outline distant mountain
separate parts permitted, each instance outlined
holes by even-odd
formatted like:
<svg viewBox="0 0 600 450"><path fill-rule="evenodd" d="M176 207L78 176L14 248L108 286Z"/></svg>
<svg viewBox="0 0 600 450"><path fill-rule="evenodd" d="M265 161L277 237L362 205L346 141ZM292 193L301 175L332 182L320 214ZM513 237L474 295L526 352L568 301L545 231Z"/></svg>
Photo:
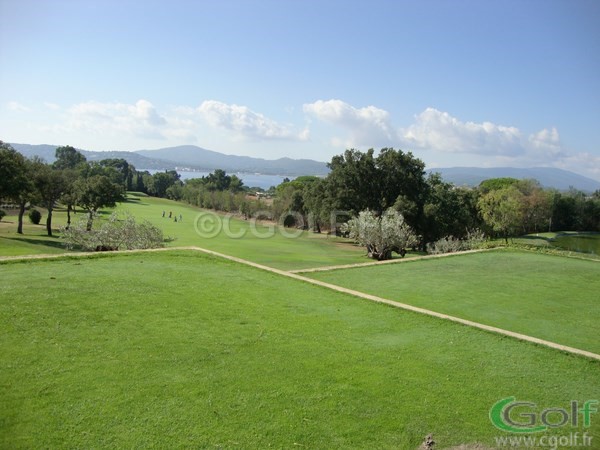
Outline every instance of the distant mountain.
<svg viewBox="0 0 600 450"><path fill-rule="evenodd" d="M196 170L209 171L217 169L222 169L228 172L236 172L259 173L267 175L297 176L306 175L326 175L329 171L325 163L307 159L297 159L283 158L272 160L242 156L227 155L195 146L180 146L153 150L142 150L130 152L124 151L107 151L98 152L77 149L84 154L89 161L95 161L108 158L123 158L140 170L148 169L159 170L183 169L187 168ZM48 145L10 144L26 157L39 156L50 164L55 160L55 150L58 146Z"/></svg>
<svg viewBox="0 0 600 450"><path fill-rule="evenodd" d="M428 169L428 172L439 172L444 180L459 186L477 186L484 180L492 178L506 177L510 177L518 179L535 179L539 181L542 186L562 190L566 190L572 187L587 192L591 192L600 189L600 182L584 176L568 171L560 169L544 167L524 168L513 168L509 167L495 168L459 167L443 168Z"/></svg>
<svg viewBox="0 0 600 450"><path fill-rule="evenodd" d="M134 152L147 157L175 161L179 164L195 169L212 170L219 168L231 172L245 172L275 175L289 175L293 176L306 175L326 175L329 171L325 163L307 159L297 159L283 158L272 160L242 156L228 155L191 145L187 145L153 150L142 150Z"/></svg>
<svg viewBox="0 0 600 450"><path fill-rule="evenodd" d="M117 151L97 152L78 149L89 161L98 161L102 159L115 158L121 158L126 160L138 169L167 170L175 169L178 164L172 161L166 161L154 158L149 158L133 152ZM29 158L36 156L43 158L48 163L52 163L55 159L55 151L58 146L50 145L41 145L19 144L9 144L16 150L25 156Z"/></svg>

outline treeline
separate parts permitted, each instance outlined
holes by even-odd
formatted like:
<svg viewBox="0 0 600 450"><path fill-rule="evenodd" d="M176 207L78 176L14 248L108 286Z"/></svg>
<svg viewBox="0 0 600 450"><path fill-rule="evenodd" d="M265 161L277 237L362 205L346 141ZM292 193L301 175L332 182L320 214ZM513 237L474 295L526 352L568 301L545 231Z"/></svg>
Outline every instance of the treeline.
<svg viewBox="0 0 600 450"><path fill-rule="evenodd" d="M123 159L108 159L97 162L88 162L83 155L70 146L56 149L56 161L51 165L35 159L29 161L6 144L0 144L0 199L15 201L20 207L18 231L22 231L22 215L28 203L48 208L47 228L50 235L52 210L58 201L64 204L69 213L76 204L90 214L89 228L94 213L98 208L110 206L121 200L126 190L141 191L153 196L180 200L199 207L241 214L246 218L258 216L278 220L284 225L310 229L316 232L339 232L341 224L359 215L360 211L370 211L378 217L390 208L400 213L418 237L418 246L422 248L443 238L465 239L475 230L482 230L489 236L509 237L535 232L567 230L578 231L600 231L600 190L591 195L572 189L566 192L543 188L537 181L506 178L486 180L476 188L457 187L442 180L439 174L425 174L425 163L408 152L385 147L376 156L373 149L363 152L352 149L333 157L329 164L330 172L325 178L307 176L285 181L268 192L274 198L267 200L255 195L256 188L247 188L239 177L217 170L205 177L182 181L175 170L152 174L138 171Z"/></svg>
<svg viewBox="0 0 600 450"><path fill-rule="evenodd" d="M379 215L390 208L399 212L418 236L420 248L425 249L426 245L450 236L456 239L465 239L476 230L482 230L489 236L508 237L536 232L564 230L583 231L600 231L600 190L590 195L574 189L564 192L543 188L537 181L506 178L486 180L476 188L458 187L443 181L439 174L426 175L424 163L409 152L384 147L376 157L373 149L363 152L351 150L332 158L329 175L323 178L307 176L285 181L271 191L274 200L268 202L249 195L241 180L219 169L208 176L183 182L175 181L166 191L166 196L201 207L243 214L246 218L257 214L276 220L287 226L297 226L318 232L325 231L339 232L339 225L367 210Z"/></svg>
<svg viewBox="0 0 600 450"><path fill-rule="evenodd" d="M27 209L37 206L47 209L46 227L48 236L52 236L52 216L57 204L63 204L67 211L67 229L71 224L72 214L77 206L88 214L87 229L91 230L94 217L99 208L114 207L119 202L124 200L126 191L141 191L151 195L164 196L168 187L180 178L175 171L151 175L148 171L139 172L124 159L106 159L99 161L88 162L84 155L71 146L57 147L54 163L48 164L38 157L26 158L7 144L0 141L0 200L18 207L18 220L17 233L23 234L23 217Z"/></svg>

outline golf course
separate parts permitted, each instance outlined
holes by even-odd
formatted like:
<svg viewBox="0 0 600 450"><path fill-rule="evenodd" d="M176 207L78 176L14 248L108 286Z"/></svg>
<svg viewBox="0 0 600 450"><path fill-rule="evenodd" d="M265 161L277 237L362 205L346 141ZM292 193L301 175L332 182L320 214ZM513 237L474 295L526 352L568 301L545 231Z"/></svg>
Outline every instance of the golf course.
<svg viewBox="0 0 600 450"><path fill-rule="evenodd" d="M432 259L414 251L390 263L369 265L364 249L345 239L214 213L169 200L132 193L115 209L160 227L169 239L163 250L80 254L67 251L60 237L47 238L43 225L26 224L23 236L16 234L15 216L8 215L0 223L0 448L140 448L364 448L417 449L428 434L433 434L437 448L496 448L498 438L507 434L490 422L490 408L508 397L535 404L538 412L550 408L569 409L572 401L598 400L600 392L600 360L380 303L309 282L317 281L600 355L600 261L504 247ZM578 431L600 441L600 419L592 414L591 423L548 428L544 434L557 437ZM57 227L65 223L66 214L60 209L53 218ZM193 249L200 248L237 258L233 260ZM363 266L314 271L310 269L363 264Z"/></svg>

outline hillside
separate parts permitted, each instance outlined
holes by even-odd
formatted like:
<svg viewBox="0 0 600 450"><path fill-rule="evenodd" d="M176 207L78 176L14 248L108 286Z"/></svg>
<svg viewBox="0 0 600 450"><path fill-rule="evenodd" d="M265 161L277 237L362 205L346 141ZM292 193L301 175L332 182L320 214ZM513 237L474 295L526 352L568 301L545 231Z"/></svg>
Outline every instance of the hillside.
<svg viewBox="0 0 600 450"><path fill-rule="evenodd" d="M175 161L185 166L199 169L212 170L218 168L233 172L245 172L278 175L326 175L328 171L325 163L306 159L295 160L288 158L283 158L272 160L244 156L228 155L191 145L187 145L153 150L141 150L134 152L147 157Z"/></svg>
<svg viewBox="0 0 600 450"><path fill-rule="evenodd" d="M206 171L221 169L231 172L261 173L267 175L299 176L304 175L325 175L329 172L326 163L305 159L296 160L288 158L273 160L243 156L228 155L194 146L181 146L152 150L124 151L106 151L98 152L94 151L80 150L88 160L92 161L109 158L123 158L140 170L149 169L159 170L181 168L187 168ZM27 157L39 156L51 164L55 159L55 150L58 146L50 145L34 145L13 143L13 147Z"/></svg>
<svg viewBox="0 0 600 450"><path fill-rule="evenodd" d="M484 180L492 178L505 177L510 177L518 179L537 179L544 187L562 190L567 190L571 187L587 192L591 192L600 189L600 182L584 176L562 169L545 167L519 168L504 167L498 168L454 167L452 168L440 168L428 169L428 172L433 173L437 172L441 174L444 180L459 186L477 186Z"/></svg>
<svg viewBox="0 0 600 450"><path fill-rule="evenodd" d="M144 156L133 152L119 151L115 151L97 152L78 149L89 161L96 161L109 158L122 158L135 166L138 170L149 169L157 170L174 169L177 167L177 163L172 161L167 161ZM48 163L52 163L55 159L55 151L58 146L51 145L11 144L11 146L25 156L29 158L36 156L43 158Z"/></svg>

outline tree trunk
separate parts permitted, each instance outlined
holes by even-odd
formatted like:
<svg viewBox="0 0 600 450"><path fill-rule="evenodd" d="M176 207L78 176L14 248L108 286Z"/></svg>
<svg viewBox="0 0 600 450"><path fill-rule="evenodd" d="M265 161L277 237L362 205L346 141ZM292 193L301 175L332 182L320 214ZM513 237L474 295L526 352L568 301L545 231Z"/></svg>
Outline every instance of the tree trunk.
<svg viewBox="0 0 600 450"><path fill-rule="evenodd" d="M26 202L25 201L21 201L19 205L18 226L17 233L19 234L23 234L23 218L25 211Z"/></svg>
<svg viewBox="0 0 600 450"><path fill-rule="evenodd" d="M67 206L67 220L66 229L68 229L70 228L71 220L71 215L72 205L69 203Z"/></svg>
<svg viewBox="0 0 600 450"><path fill-rule="evenodd" d="M90 232L92 228L93 218L93 210L89 210L88 213L88 220L87 222L86 231Z"/></svg>
<svg viewBox="0 0 600 450"><path fill-rule="evenodd" d="M48 211L47 216L46 225L47 235L52 238L52 214L53 210L52 206L48 205L47 210Z"/></svg>

